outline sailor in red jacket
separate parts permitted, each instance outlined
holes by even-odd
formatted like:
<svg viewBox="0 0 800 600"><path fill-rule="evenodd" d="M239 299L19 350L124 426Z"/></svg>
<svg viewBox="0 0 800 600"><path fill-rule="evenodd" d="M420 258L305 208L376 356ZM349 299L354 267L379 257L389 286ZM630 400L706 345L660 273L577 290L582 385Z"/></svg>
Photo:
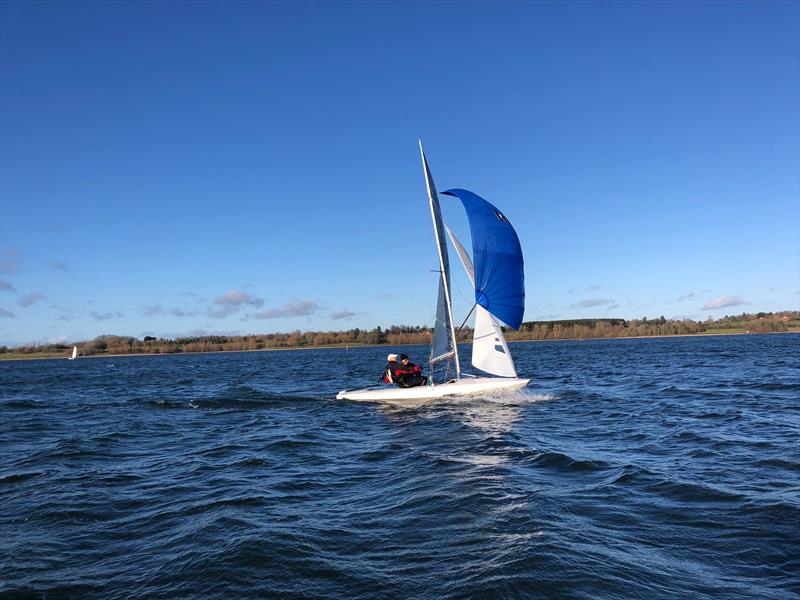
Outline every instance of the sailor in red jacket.
<svg viewBox="0 0 800 600"><path fill-rule="evenodd" d="M387 363L381 376L381 381L385 383L396 383L396 376L395 374L398 367L397 358L397 354L389 354L387 358Z"/></svg>
<svg viewBox="0 0 800 600"><path fill-rule="evenodd" d="M413 363L410 362L407 355L401 353L400 358L401 363L397 368L395 372L397 385L404 388L413 387L423 385L427 385L428 378L422 375L419 367Z"/></svg>

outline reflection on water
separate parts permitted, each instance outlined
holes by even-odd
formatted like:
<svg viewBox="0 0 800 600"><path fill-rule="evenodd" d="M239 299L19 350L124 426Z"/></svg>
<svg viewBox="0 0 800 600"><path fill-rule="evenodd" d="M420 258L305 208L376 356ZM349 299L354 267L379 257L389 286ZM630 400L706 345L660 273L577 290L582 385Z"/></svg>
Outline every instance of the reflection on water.
<svg viewBox="0 0 800 600"><path fill-rule="evenodd" d="M550 394L540 394L528 389L500 393L488 396L463 398L448 398L403 404L385 403L377 405L384 417L402 427L397 434L415 447L425 447L428 453L444 460L466 463L478 466L499 466L509 461L507 450L509 440L513 438L515 426L523 418L525 406L537 402L553 400L557 397ZM425 437L404 437L411 431L408 427L415 425L423 427L429 423L437 425L425 428ZM437 448L437 453L431 453L431 447ZM524 443L521 450L534 450L524 448Z"/></svg>
<svg viewBox="0 0 800 600"><path fill-rule="evenodd" d="M536 393L528 389L523 389L477 397L432 399L415 401L404 401L400 403L386 402L379 405L389 419L400 418L404 423L409 416L421 419L441 418L446 415L467 425L489 432L501 433L511 431L514 425L521 417L523 407L530 403L557 399L556 395Z"/></svg>
<svg viewBox="0 0 800 600"><path fill-rule="evenodd" d="M472 427L480 428L486 432L503 433L512 431L514 425L522 416L524 406L533 402L551 400L556 397L550 395L536 394L525 389L473 399L460 405L456 403L454 417L459 418L466 424Z"/></svg>

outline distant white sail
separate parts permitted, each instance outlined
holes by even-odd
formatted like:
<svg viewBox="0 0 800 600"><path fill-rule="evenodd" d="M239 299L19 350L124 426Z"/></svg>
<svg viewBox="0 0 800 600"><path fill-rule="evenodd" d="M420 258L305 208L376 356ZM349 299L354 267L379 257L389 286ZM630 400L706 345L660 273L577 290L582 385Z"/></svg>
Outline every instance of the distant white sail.
<svg viewBox="0 0 800 600"><path fill-rule="evenodd" d="M499 323L489 312L480 305L476 305L476 318L474 330L472 357L472 365L480 370L503 377L517 377L512 358ZM473 264L466 250L452 231L446 227L449 236L473 286L475 285L474 269Z"/></svg>
<svg viewBox="0 0 800 600"><path fill-rule="evenodd" d="M77 346L73 346L73 348L71 356L68 360L72 360L76 359L78 350L77 351Z"/></svg>

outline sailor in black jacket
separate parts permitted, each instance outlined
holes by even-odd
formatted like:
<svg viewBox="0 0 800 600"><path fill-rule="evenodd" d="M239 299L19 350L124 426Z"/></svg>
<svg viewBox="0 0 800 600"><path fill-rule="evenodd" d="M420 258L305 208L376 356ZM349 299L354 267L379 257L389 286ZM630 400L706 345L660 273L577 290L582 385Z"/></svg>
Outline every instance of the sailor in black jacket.
<svg viewBox="0 0 800 600"><path fill-rule="evenodd" d="M407 355L401 353L400 357L401 363L395 371L397 385L405 388L418 386L427 384L427 377L423 376L418 366L410 362Z"/></svg>

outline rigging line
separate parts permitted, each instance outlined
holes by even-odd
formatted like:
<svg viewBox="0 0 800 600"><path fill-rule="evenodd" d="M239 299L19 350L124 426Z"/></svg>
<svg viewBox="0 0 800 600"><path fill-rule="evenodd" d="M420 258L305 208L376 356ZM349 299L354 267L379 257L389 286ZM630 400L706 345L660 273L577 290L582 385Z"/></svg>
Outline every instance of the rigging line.
<svg viewBox="0 0 800 600"><path fill-rule="evenodd" d="M464 294L457 280L454 284L456 290L463 300L465 300L469 303L469 298Z"/></svg>
<svg viewBox="0 0 800 600"><path fill-rule="evenodd" d="M460 333L460 332L463 328L477 305L477 301L472 307L464 320L456 333L455 338L456 342Z"/></svg>

